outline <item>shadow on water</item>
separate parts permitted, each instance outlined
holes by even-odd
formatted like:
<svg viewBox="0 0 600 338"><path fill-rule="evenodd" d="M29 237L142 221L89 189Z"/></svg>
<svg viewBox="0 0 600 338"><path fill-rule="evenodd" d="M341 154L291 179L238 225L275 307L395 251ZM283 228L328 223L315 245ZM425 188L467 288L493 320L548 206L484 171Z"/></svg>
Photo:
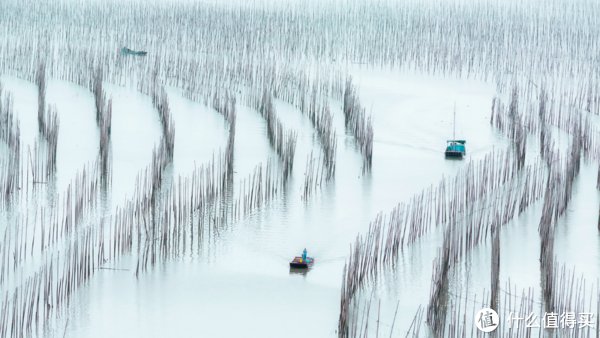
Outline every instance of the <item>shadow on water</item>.
<svg viewBox="0 0 600 338"><path fill-rule="evenodd" d="M296 275L306 277L310 269L302 268L290 268L289 271L289 275L292 276Z"/></svg>
<svg viewBox="0 0 600 338"><path fill-rule="evenodd" d="M463 161L464 159L464 157L445 156L444 154L444 156L445 160L454 161Z"/></svg>

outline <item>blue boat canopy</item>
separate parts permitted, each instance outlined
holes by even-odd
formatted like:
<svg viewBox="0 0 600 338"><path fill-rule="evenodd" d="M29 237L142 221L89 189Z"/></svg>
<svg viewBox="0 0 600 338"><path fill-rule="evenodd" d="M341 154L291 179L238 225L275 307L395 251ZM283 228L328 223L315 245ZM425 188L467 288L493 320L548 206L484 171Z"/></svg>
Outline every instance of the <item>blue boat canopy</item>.
<svg viewBox="0 0 600 338"><path fill-rule="evenodd" d="M466 142L462 141L464 142L454 141L448 141L448 143L446 149L446 153L459 153L464 154L466 151L464 143Z"/></svg>

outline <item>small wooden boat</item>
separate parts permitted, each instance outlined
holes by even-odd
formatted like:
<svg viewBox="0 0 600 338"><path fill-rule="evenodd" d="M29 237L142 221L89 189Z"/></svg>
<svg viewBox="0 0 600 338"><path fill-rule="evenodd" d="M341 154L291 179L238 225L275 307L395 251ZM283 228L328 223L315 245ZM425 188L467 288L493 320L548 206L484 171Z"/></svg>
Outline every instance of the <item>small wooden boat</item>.
<svg viewBox="0 0 600 338"><path fill-rule="evenodd" d="M291 269L306 269L311 268L314 263L314 259L311 257L307 257L304 261L301 256L296 256L289 264Z"/></svg>

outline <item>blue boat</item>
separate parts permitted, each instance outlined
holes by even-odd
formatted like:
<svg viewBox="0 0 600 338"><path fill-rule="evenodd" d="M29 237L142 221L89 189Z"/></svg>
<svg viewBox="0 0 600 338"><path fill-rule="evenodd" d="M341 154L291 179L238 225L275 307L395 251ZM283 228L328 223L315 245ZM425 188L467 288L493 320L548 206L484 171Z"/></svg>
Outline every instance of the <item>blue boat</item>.
<svg viewBox="0 0 600 338"><path fill-rule="evenodd" d="M466 148L465 146L466 140L456 140L456 130L455 126L456 118L456 106L454 110L453 133L453 140L447 140L447 143L445 153L445 158L458 158L462 159L466 154Z"/></svg>
<svg viewBox="0 0 600 338"><path fill-rule="evenodd" d="M461 158L466 155L466 150L465 145L466 141L464 140L448 140L445 152L445 156L448 157L457 158Z"/></svg>

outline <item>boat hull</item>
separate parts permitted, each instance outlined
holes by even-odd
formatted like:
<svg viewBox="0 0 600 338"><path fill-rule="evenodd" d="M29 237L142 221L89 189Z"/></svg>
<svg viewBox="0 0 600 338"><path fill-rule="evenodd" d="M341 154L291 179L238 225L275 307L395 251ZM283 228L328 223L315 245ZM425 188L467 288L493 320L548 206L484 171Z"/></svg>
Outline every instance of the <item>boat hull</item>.
<svg viewBox="0 0 600 338"><path fill-rule="evenodd" d="M314 263L314 259L309 257L306 260L302 260L302 257L295 257L294 260L289 263L290 267L290 269L307 269L311 267Z"/></svg>
<svg viewBox="0 0 600 338"><path fill-rule="evenodd" d="M457 151L445 151L445 157L452 158L463 158L464 154L463 152Z"/></svg>
<svg viewBox="0 0 600 338"><path fill-rule="evenodd" d="M307 269L309 268L309 264L303 263L296 263L290 262L290 268L295 269Z"/></svg>

